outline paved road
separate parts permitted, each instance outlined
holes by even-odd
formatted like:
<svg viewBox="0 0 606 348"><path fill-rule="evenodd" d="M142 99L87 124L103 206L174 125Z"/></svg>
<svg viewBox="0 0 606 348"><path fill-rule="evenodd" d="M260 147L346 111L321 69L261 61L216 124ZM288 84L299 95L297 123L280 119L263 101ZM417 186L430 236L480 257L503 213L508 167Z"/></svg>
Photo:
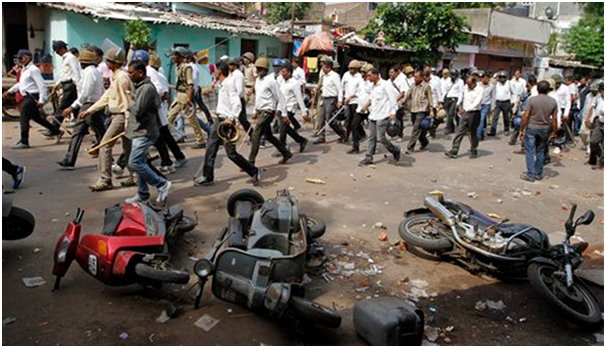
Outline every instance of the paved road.
<svg viewBox="0 0 606 348"><path fill-rule="evenodd" d="M392 166L378 154L375 167L358 168L359 157L344 154L346 147L335 143L311 147L308 152L295 156L289 165L278 166L271 149L262 150L258 163L267 169L259 192L270 198L278 189L290 189L299 200L302 212L325 219L329 230L322 240L329 262L355 262L357 271L369 268L367 259L345 256L340 251L365 252L383 269L382 273L368 278L359 273L327 283L316 274L311 274L313 281L308 287L308 296L336 308L343 314L343 326L337 330L295 331L291 326L252 314L246 310L214 298L206 291L203 309L195 310L189 297L180 316L163 324L155 323L167 302L182 294L182 286L168 286L158 293L136 285L122 288L105 287L74 264L63 281L60 292L52 293L52 254L55 243L78 207L85 209L84 233L100 233L105 208L133 195L133 188L93 194L86 188L96 180L96 162L82 152L76 171L60 172L55 162L62 158L68 144L55 145L41 137L36 126L32 129L32 149L16 151L9 146L18 140L18 122L3 122L3 156L28 167L27 181L17 195L16 204L30 210L37 218L35 234L25 240L3 243L3 318L14 317L16 321L3 328L3 344L14 345L143 345L222 345L363 344L352 328L352 308L356 301L367 297L391 295L405 298L414 279L427 281L426 291L433 298L419 300L419 306L429 315L429 326L454 329L438 339L438 344L475 345L585 345L595 343L594 333L585 333L568 325L531 290L528 283L502 283L493 279L474 276L455 265L424 260L389 248L398 240L397 227L404 211L420 206L426 193L438 188L449 198L465 202L480 210L542 227L556 243L563 238L563 224L568 214L561 206L577 201L580 210L593 209L597 215L595 224L580 229L579 234L596 250L603 252L604 184L602 171L596 172L583 165L585 159L581 150L571 149L547 168L544 182L524 183L518 178L524 167L524 157L514 154L503 136L480 143L480 158L471 160L464 156L455 160L445 158L443 152L450 148L451 138L438 137L425 152L403 157L402 165ZM246 176L227 160L222 151L217 162L216 185L208 188L193 188L191 179L202 159L203 151L186 149L191 164L169 177L174 184L168 203L182 205L188 214L197 213L200 224L188 238L193 244L180 242L175 253L175 265L191 270L189 255L200 257L227 220L226 201L232 191L249 186ZM503 300L507 307L501 312L479 313L474 310L475 302L486 299ZM209 333L192 325L204 313L221 320ZM20 279L41 275L48 283L36 288L26 288ZM377 222L387 225L388 243L377 240L379 232L371 227ZM325 186L306 183L304 178L318 178L326 181ZM526 190L531 194L514 198L515 190ZM603 288L593 288L598 298L603 299ZM3 175L3 187L10 187L10 177ZM128 339L119 338L122 333L128 333ZM468 197L474 191L477 198Z"/></svg>

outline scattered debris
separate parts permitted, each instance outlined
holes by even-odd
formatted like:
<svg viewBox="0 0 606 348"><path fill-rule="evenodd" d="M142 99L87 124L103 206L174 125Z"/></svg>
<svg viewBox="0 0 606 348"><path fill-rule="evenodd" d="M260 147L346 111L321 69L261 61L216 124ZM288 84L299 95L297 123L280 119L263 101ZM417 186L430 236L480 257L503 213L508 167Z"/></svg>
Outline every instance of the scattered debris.
<svg viewBox="0 0 606 348"><path fill-rule="evenodd" d="M519 321L520 323L524 323L528 320L525 318L520 318Z"/></svg>
<svg viewBox="0 0 606 348"><path fill-rule="evenodd" d="M153 337L156 335L152 333L148 338L151 343L155 342L153 341Z"/></svg>
<svg viewBox="0 0 606 348"><path fill-rule="evenodd" d="M355 263L351 262L340 262L339 264L343 269L348 270L355 270Z"/></svg>
<svg viewBox="0 0 606 348"><path fill-rule="evenodd" d="M431 342L430 342L427 340L422 340L422 344L420 345L425 346L438 346L438 344Z"/></svg>
<svg viewBox="0 0 606 348"><path fill-rule="evenodd" d="M170 315L169 317L166 311L167 310L163 310L160 316L155 319L155 322L160 323L166 323L169 319L170 321Z"/></svg>
<svg viewBox="0 0 606 348"><path fill-rule="evenodd" d="M414 287L412 289L411 287L410 293L413 299L423 298L427 298L429 297L426 291L422 289Z"/></svg>
<svg viewBox="0 0 606 348"><path fill-rule="evenodd" d="M324 273L323 272L322 277L325 281L330 283L330 282L335 279L326 273Z"/></svg>
<svg viewBox="0 0 606 348"><path fill-rule="evenodd" d="M499 311L503 310L506 306L502 300L496 301L487 300L486 303L487 307L491 309Z"/></svg>
<svg viewBox="0 0 606 348"><path fill-rule="evenodd" d="M514 198L519 198L521 197L521 193L517 192L513 192L512 195Z"/></svg>
<svg viewBox="0 0 606 348"><path fill-rule="evenodd" d="M22 278L22 280L26 287L31 288L35 287L40 286L46 283L46 281L41 277L35 277L29 278L25 277L27 278Z"/></svg>
<svg viewBox="0 0 606 348"><path fill-rule="evenodd" d="M42 250L39 248L34 248L33 253L36 254L40 252Z"/></svg>
<svg viewBox="0 0 606 348"><path fill-rule="evenodd" d="M410 282L413 287L423 288L427 288L429 285L429 283L427 281L418 279L417 279L410 280Z"/></svg>
<svg viewBox="0 0 606 348"><path fill-rule="evenodd" d="M428 309L431 313L436 313L437 311L436 307L433 306L429 306Z"/></svg>
<svg viewBox="0 0 606 348"><path fill-rule="evenodd" d="M125 332L123 334L122 332L119 336L119 338L122 338L120 339L125 340L129 338L129 334Z"/></svg>
<svg viewBox="0 0 606 348"><path fill-rule="evenodd" d="M468 195L467 196L471 198L478 198L478 194L475 192L470 192L466 194Z"/></svg>
<svg viewBox="0 0 606 348"><path fill-rule="evenodd" d="M368 279L364 279L360 284L360 286L365 287L369 287L371 284L369 280Z"/></svg>
<svg viewBox="0 0 606 348"><path fill-rule="evenodd" d="M389 237L388 239L388 234L385 232L381 232L379 235L378 239L383 242L388 241Z"/></svg>
<svg viewBox="0 0 606 348"><path fill-rule="evenodd" d="M549 188L552 189L558 189L559 187L559 185L558 185L552 184L554 185L550 185Z"/></svg>
<svg viewBox="0 0 606 348"><path fill-rule="evenodd" d="M228 314L233 314L233 309L232 308L228 308L227 311Z"/></svg>
<svg viewBox="0 0 606 348"><path fill-rule="evenodd" d="M205 314L197 320L194 324L197 327L202 329L207 332L208 332L215 326L219 323L219 320L215 319L207 314Z"/></svg>
<svg viewBox="0 0 606 348"><path fill-rule="evenodd" d="M311 178L306 178L305 181L309 183L316 184L326 184L326 181L322 180L323 179Z"/></svg>
<svg viewBox="0 0 606 348"><path fill-rule="evenodd" d="M375 229L387 229L387 228L382 222L378 222L374 224L372 228Z"/></svg>
<svg viewBox="0 0 606 348"><path fill-rule="evenodd" d="M54 218L50 221L53 222L57 222L60 220L55 218Z"/></svg>
<svg viewBox="0 0 606 348"><path fill-rule="evenodd" d="M562 210L567 211L568 211L568 208L566 204L562 204L561 207Z"/></svg>
<svg viewBox="0 0 606 348"><path fill-rule="evenodd" d="M498 214L492 213L487 213L486 215L491 218L496 219L501 219L501 218Z"/></svg>
<svg viewBox="0 0 606 348"><path fill-rule="evenodd" d="M502 204L503 203L503 199L497 199L497 201L496 199L497 203Z"/></svg>
<svg viewBox="0 0 606 348"><path fill-rule="evenodd" d="M521 193L523 194L521 195L528 196L532 196L533 194L532 192L526 189L524 189Z"/></svg>
<svg viewBox="0 0 606 348"><path fill-rule="evenodd" d="M444 340L445 343L451 343L452 341L449 337L445 337Z"/></svg>
<svg viewBox="0 0 606 348"><path fill-rule="evenodd" d="M604 255L604 250L594 250L594 254L596 254L603 257Z"/></svg>
<svg viewBox="0 0 606 348"><path fill-rule="evenodd" d="M438 339L440 330L438 328L426 325L424 328L425 337L426 337L429 342L434 342Z"/></svg>
<svg viewBox="0 0 606 348"><path fill-rule="evenodd" d="M2 325L3 327L8 325L11 324L17 320L15 317L8 317L4 319L3 318Z"/></svg>
<svg viewBox="0 0 606 348"><path fill-rule="evenodd" d="M478 301L475 305L474 307L476 311L482 312L486 310L487 308L486 302L484 301Z"/></svg>
<svg viewBox="0 0 606 348"><path fill-rule="evenodd" d="M454 330L454 326L449 326L444 330L447 332L452 332Z"/></svg>

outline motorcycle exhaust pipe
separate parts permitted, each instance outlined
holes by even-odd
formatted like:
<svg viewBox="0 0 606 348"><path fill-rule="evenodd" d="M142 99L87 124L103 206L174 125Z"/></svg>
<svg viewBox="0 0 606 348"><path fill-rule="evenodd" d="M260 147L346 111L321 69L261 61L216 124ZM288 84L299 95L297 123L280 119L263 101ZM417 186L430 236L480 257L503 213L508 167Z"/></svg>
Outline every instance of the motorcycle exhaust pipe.
<svg viewBox="0 0 606 348"><path fill-rule="evenodd" d="M455 226L451 226L455 240L459 244L466 248L490 258L506 262L518 262L525 261L525 257L513 257L503 256L486 251L468 243L462 240L459 235Z"/></svg>
<svg viewBox="0 0 606 348"><path fill-rule="evenodd" d="M455 226L456 220L455 215L443 205L433 197L426 197L424 200L424 206L430 210L433 214L445 223L450 227Z"/></svg>

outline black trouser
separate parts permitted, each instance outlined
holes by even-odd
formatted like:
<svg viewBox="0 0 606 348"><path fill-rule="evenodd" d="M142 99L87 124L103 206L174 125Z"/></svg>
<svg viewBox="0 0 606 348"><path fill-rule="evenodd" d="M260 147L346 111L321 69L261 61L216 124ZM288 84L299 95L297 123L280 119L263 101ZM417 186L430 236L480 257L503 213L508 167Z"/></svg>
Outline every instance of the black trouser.
<svg viewBox="0 0 606 348"><path fill-rule="evenodd" d="M508 99L503 101L496 101L491 124L491 129L489 134L494 135L496 134L496 131L500 114L503 113L503 119L504 131L507 132L509 131L510 121L511 102Z"/></svg>
<svg viewBox="0 0 606 348"><path fill-rule="evenodd" d="M23 101L21 109L20 123L21 133L21 143L29 145L29 127L30 129L29 121L32 120L46 128L53 133L59 132L58 126L56 126L47 121L45 117L42 115L37 103L40 94L27 94Z"/></svg>
<svg viewBox="0 0 606 348"><path fill-rule="evenodd" d="M251 177L257 173L258 169L237 152L235 144L230 142L225 143L218 137L217 128L222 121L218 120L212 124L212 130L208 138L203 167L203 177L207 180L211 181L214 180L214 165L219 148L223 144L228 158Z"/></svg>
<svg viewBox="0 0 606 348"><path fill-rule="evenodd" d="M363 129L363 121L368 118L368 114L356 113L353 119L352 126L352 147L357 151L359 151L360 140L362 139L364 130Z"/></svg>
<svg viewBox="0 0 606 348"><path fill-rule="evenodd" d="M200 109L201 110L202 110L206 117L207 121L207 122L211 123L212 121L211 113L205 104L203 100L200 88L198 88L197 92L196 90L194 96L196 103Z"/></svg>
<svg viewBox="0 0 606 348"><path fill-rule="evenodd" d="M58 127L64 118L62 112L66 109L70 107L77 98L77 88L75 84L71 81L67 82L61 82L63 92L59 106L56 112L55 118L52 123Z"/></svg>
<svg viewBox="0 0 606 348"><path fill-rule="evenodd" d="M399 139L403 137L404 128L404 124L405 108L399 108L396 112L396 117L400 122L402 126L398 135Z"/></svg>
<svg viewBox="0 0 606 348"><path fill-rule="evenodd" d="M303 143L306 139L300 135L297 131L293 126L294 122L298 123L295 117L295 112L287 112L287 114L290 124L285 123L282 118L278 119L280 126L280 132L279 139L282 144L286 146L287 145L286 140L287 135L289 136L299 144Z"/></svg>
<svg viewBox="0 0 606 348"><path fill-rule="evenodd" d="M481 113L479 109L474 111L469 111L465 114L461 116L460 122L456 130L456 134L453 140L452 152L456 154L459 150L462 141L465 136L469 134L471 145L471 151L472 153L476 152L479 142L477 134L477 129L479 125L481 118Z"/></svg>
<svg viewBox="0 0 606 348"><path fill-rule="evenodd" d="M412 133L411 138L407 147L408 151L414 151L417 140L419 140L422 148L426 147L429 143L429 141L427 138L427 129L421 128L421 123L424 118L428 116L426 112L420 112L418 113L412 113L411 116L413 120L413 129Z"/></svg>
<svg viewBox="0 0 606 348"><path fill-rule="evenodd" d="M174 164L173 163L170 157L167 146L162 136L160 135L154 144L154 146L157 150L161 161L161 166L171 166Z"/></svg>
<svg viewBox="0 0 606 348"><path fill-rule="evenodd" d="M273 134L271 130L271 123L274 119L275 111L257 111L257 122L252 132L251 143L251 150L249 156L249 163L254 164L259 150L261 137L264 134L266 141L270 142L283 156L290 154L288 150Z"/></svg>
<svg viewBox="0 0 606 348"><path fill-rule="evenodd" d="M185 159L185 155L182 152L180 148L169 129L168 125L160 127L160 137L166 145L173 155L177 161Z"/></svg>
<svg viewBox="0 0 606 348"><path fill-rule="evenodd" d="M246 99L244 98L240 98L241 106L242 106L241 111L238 117L238 120L246 132L248 133L249 129L250 129L251 125L247 118L246 107Z"/></svg>
<svg viewBox="0 0 606 348"><path fill-rule="evenodd" d="M356 114L357 104L350 104L346 106L346 114L347 112L345 123L345 140L347 141L352 133L353 121L354 118Z"/></svg>
<svg viewBox="0 0 606 348"><path fill-rule="evenodd" d="M323 102L320 110L319 117L319 125L321 129L324 128L318 135L318 140L325 141L325 123L330 122L329 125L343 140L345 137L344 131L336 119L336 118L329 122L330 119L332 118L332 115L336 108L337 101L336 97L323 98Z"/></svg>
<svg viewBox="0 0 606 348"><path fill-rule="evenodd" d="M599 165L604 166L604 123L599 123L597 127L591 131L590 146L590 153L589 164L594 165Z"/></svg>
<svg viewBox="0 0 606 348"><path fill-rule="evenodd" d="M447 133L451 133L455 131L455 121L458 125L458 119L456 119L457 115L457 108L458 98L444 98L444 107L447 113L446 130Z"/></svg>
<svg viewBox="0 0 606 348"><path fill-rule="evenodd" d="M567 121L566 122L563 118L562 120L562 121L566 136L565 135L566 142L572 142L574 134L574 124L576 109L571 108L569 112L569 116ZM561 109L562 117L564 116L564 113L565 109ZM565 127L568 126L568 128Z"/></svg>
<svg viewBox="0 0 606 348"><path fill-rule="evenodd" d="M77 160L78 155L83 139L88 133L90 128L92 128L95 134L97 145L101 140L106 131L103 121L104 110L98 112L93 114L89 114L85 119L78 119L72 131L72 134L67 152L64 159L65 163L70 166L74 166ZM83 105L81 109L82 111L86 111L93 104L91 103Z"/></svg>
<svg viewBox="0 0 606 348"><path fill-rule="evenodd" d="M2 170L13 177L17 175L18 167L19 166L13 165L11 161L3 157L2 156L3 162Z"/></svg>

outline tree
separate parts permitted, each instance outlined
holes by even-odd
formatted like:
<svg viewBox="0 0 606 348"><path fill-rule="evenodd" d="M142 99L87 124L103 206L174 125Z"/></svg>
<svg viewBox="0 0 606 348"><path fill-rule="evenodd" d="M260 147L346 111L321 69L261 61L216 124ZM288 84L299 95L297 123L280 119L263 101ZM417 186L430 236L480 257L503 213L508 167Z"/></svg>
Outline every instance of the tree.
<svg viewBox="0 0 606 348"><path fill-rule="evenodd" d="M145 23L142 19L139 18L136 20L127 21L125 25L126 29L126 34L124 40L130 44L132 49L148 49L151 45L150 39L151 37L151 30Z"/></svg>
<svg viewBox="0 0 606 348"><path fill-rule="evenodd" d="M604 63L604 2L599 3L578 3L583 10L584 14L579 23L571 28L564 36L564 43L566 51L574 54L577 59L584 63L594 65L603 69Z"/></svg>
<svg viewBox="0 0 606 348"><path fill-rule="evenodd" d="M295 15L296 18L301 18L310 7L311 9L312 3L310 2L270 2L268 3L263 3L267 11L267 16L269 24L275 24L287 20L291 20L293 7L294 5Z"/></svg>
<svg viewBox="0 0 606 348"><path fill-rule="evenodd" d="M507 3L505 2L453 2L453 7L456 9L478 8L502 8L506 7Z"/></svg>
<svg viewBox="0 0 606 348"><path fill-rule="evenodd" d="M381 30L385 35L386 42L393 46L402 47L412 51L411 63L420 65L425 64L435 64L441 56L439 49L443 47L454 52L459 44L468 40L470 36L464 32L470 29L465 17L454 14L452 3L418 2L403 3L399 2L380 4L375 15L363 32L374 38Z"/></svg>

